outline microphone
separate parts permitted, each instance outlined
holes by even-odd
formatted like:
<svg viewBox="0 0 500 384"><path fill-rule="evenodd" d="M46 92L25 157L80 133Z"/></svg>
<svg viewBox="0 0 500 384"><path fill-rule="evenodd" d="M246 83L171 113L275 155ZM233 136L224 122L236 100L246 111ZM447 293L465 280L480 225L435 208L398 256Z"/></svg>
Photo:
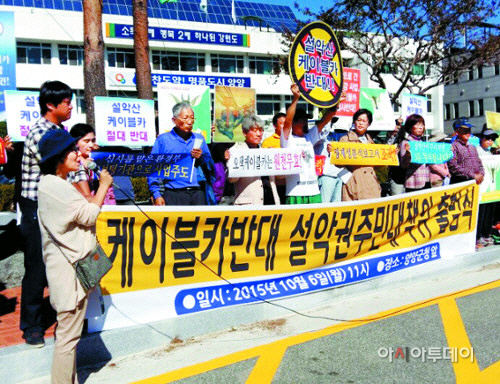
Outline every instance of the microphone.
<svg viewBox="0 0 500 384"><path fill-rule="evenodd" d="M86 168L93 171L99 178L100 175L100 168L94 161L90 161L86 163Z"/></svg>

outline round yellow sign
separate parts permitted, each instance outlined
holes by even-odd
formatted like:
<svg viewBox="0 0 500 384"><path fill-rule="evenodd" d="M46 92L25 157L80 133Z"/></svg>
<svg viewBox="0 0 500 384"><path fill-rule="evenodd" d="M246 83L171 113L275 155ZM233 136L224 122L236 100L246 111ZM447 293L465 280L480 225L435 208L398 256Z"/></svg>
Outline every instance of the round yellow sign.
<svg viewBox="0 0 500 384"><path fill-rule="evenodd" d="M302 97L310 103L319 107L328 108L336 105L339 101L341 95L343 84L343 69L340 48L335 35L333 31L327 23L317 21L307 25L299 32L294 41L289 56L289 70L292 81L298 85Z"/></svg>

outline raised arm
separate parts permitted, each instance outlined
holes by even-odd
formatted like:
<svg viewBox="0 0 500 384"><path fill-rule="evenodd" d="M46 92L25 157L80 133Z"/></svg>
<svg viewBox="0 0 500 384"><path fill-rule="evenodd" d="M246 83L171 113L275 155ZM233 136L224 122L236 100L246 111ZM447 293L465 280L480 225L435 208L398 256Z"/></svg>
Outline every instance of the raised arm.
<svg viewBox="0 0 500 384"><path fill-rule="evenodd" d="M318 129L318 133L320 133L327 124L330 123L334 116L336 115L339 104L346 99L345 95L346 94L342 93L338 103L334 106L330 108L325 112L320 120L316 125Z"/></svg>
<svg viewBox="0 0 500 384"><path fill-rule="evenodd" d="M300 95L299 88L297 84L292 84L291 89L293 96L291 105L287 108L286 115L285 123L283 129L282 134L287 141L291 131L293 122L293 118L294 118L298 101L300 99Z"/></svg>

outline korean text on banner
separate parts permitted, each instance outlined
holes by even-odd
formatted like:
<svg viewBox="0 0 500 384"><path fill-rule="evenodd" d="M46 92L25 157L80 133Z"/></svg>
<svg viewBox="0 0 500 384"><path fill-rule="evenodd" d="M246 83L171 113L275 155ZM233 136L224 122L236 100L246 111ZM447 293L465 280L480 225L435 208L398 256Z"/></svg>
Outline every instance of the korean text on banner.
<svg viewBox="0 0 500 384"><path fill-rule="evenodd" d="M451 144L446 143L442 143L409 141L411 156L411 162L418 164L442 164L448 161L453 157L453 153L451 148Z"/></svg>
<svg viewBox="0 0 500 384"><path fill-rule="evenodd" d="M277 148L267 148L263 149L242 149L231 151L231 156L227 163L228 177L247 177L296 174L301 172L303 167L302 156L302 151Z"/></svg>
<svg viewBox="0 0 500 384"><path fill-rule="evenodd" d="M147 176L159 177L169 180L181 180L190 181L193 170L193 162L190 153L176 154L126 154L102 152L96 152L92 154L92 158L99 167L107 169L112 176L149 177Z"/></svg>
<svg viewBox="0 0 500 384"><path fill-rule="evenodd" d="M154 101L150 100L123 98L101 97L97 95L94 99L95 105L96 136L97 144L103 146L153 146L156 137L155 126Z"/></svg>
<svg viewBox="0 0 500 384"><path fill-rule="evenodd" d="M337 142L330 142L332 148L330 158L330 163L337 165L358 165L381 166L395 166L399 165L399 162L395 145L375 144L351 143Z"/></svg>
<svg viewBox="0 0 500 384"><path fill-rule="evenodd" d="M323 207L319 206L305 210L301 207L282 207L278 209L247 210L243 209L177 209L166 212L151 206L146 215L137 211L113 211L113 206L102 210L97 223L97 235L102 246L114 262L112 270L103 278L101 285L107 294L113 294L189 284L240 278L263 278L277 274L299 272L357 258L400 251L456 235L453 239L453 249L443 250L442 255L455 255L457 244L466 252L474 250L478 199L478 186L474 183L464 183L386 199L368 200L354 204Z"/></svg>

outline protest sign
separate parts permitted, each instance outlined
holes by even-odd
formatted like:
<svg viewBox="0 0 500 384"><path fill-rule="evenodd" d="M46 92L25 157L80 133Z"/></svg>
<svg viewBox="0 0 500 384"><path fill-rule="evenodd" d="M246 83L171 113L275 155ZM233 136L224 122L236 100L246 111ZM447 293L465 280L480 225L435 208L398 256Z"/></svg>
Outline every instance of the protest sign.
<svg viewBox="0 0 500 384"><path fill-rule="evenodd" d="M401 114L404 119L413 114L417 114L424 117L427 113L427 97L419 95L415 95L406 93L402 93L402 109Z"/></svg>
<svg viewBox="0 0 500 384"><path fill-rule="evenodd" d="M483 182L480 184L481 200L482 203L494 202L495 201L500 201L500 155L494 155L488 156L481 157L481 162L482 162L485 173Z"/></svg>
<svg viewBox="0 0 500 384"><path fill-rule="evenodd" d="M397 155L396 146L392 145L355 143L347 142L331 142L332 151L331 149L330 160L331 164L340 165L350 165L385 166L396 166L400 164Z"/></svg>
<svg viewBox="0 0 500 384"><path fill-rule="evenodd" d="M154 104L154 100L106 97L96 96L94 99L96 140L98 145L103 146L128 146L132 147L143 146L152 146L156 138Z"/></svg>
<svg viewBox="0 0 500 384"><path fill-rule="evenodd" d="M245 117L255 114L256 106L256 96L255 89L220 86L215 86L215 93L214 117L215 125L215 132L213 138L213 142L243 142L245 138L242 132L241 123Z"/></svg>
<svg viewBox="0 0 500 384"><path fill-rule="evenodd" d="M175 154L127 154L103 152L92 152L92 158L99 167L107 169L112 176L149 177L147 176L160 177L170 180L179 180L190 181L193 170L193 159L189 153Z"/></svg>
<svg viewBox="0 0 500 384"><path fill-rule="evenodd" d="M411 163L422 164L442 164L450 160L453 156L451 145L447 143L431 142L412 141L408 141L410 146L411 158Z"/></svg>
<svg viewBox="0 0 500 384"><path fill-rule="evenodd" d="M337 104L340 98L343 87L343 70L340 46L333 31L329 25L323 22L317 21L307 25L297 34L290 50L288 61L289 65L289 71L292 82L298 85L300 93L305 100L314 105L325 108L331 107Z"/></svg>
<svg viewBox="0 0 500 384"><path fill-rule="evenodd" d="M5 97L7 117L7 131L13 142L17 142L24 141L30 129L40 117L39 92L27 91L5 90ZM78 116L73 112L70 119L62 123L62 124L67 131L74 125L81 122L82 116ZM72 101L73 111L77 110L74 107L74 102L75 98L73 97Z"/></svg>
<svg viewBox="0 0 500 384"><path fill-rule="evenodd" d="M345 95L345 100L339 103L336 115L337 117L344 116L353 116L355 112L359 109L361 84L360 77L360 70L351 68L344 68L343 81L343 91Z"/></svg>
<svg viewBox="0 0 500 384"><path fill-rule="evenodd" d="M159 132L162 133L170 131L174 125L172 121L173 116L172 111L173 106L180 102L187 102L192 108L194 113L195 119L193 126L193 132L197 133L201 133L204 137L207 144L211 142L210 100L210 92L208 86L201 86L165 83L160 83L158 86L158 103L159 125Z"/></svg>
<svg viewBox="0 0 500 384"><path fill-rule="evenodd" d="M265 298L275 299L362 281L440 259L448 259L474 251L479 189L474 182L460 184L380 199L364 200L346 204L309 205L306 211L303 206L227 207L142 207L147 216L133 207L104 206L98 218L96 231L101 245L113 261L113 268L101 281L105 314L100 313L100 305L89 304L89 332L151 322L184 314L247 303Z"/></svg>
<svg viewBox="0 0 500 384"><path fill-rule="evenodd" d="M232 178L239 177L248 177L297 174L301 172L303 167L302 155L302 151L278 148L257 148L253 149L230 149L230 158L227 162L228 176Z"/></svg>
<svg viewBox="0 0 500 384"><path fill-rule="evenodd" d="M360 95L360 107L371 111L373 115L373 122L368 128L368 130L384 130L393 131L395 127L395 119L393 109L390 100L388 92L386 89L365 88L361 88Z"/></svg>
<svg viewBox="0 0 500 384"><path fill-rule="evenodd" d="M16 45L14 12L0 11L0 45L2 49L0 56L0 121L6 120L6 108L4 94L6 90L16 90Z"/></svg>

